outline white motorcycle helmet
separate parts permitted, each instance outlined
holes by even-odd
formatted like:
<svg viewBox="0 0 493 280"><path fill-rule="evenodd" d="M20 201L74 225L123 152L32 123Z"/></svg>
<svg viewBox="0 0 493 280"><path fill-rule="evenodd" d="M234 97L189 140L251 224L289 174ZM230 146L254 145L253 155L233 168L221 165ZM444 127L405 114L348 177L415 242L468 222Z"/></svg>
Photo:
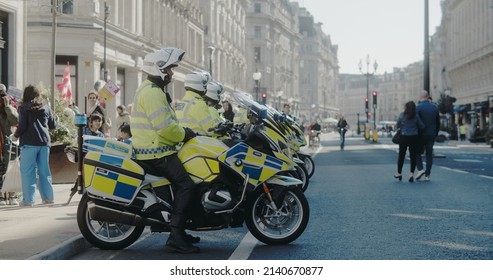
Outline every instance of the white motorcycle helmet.
<svg viewBox="0 0 493 280"><path fill-rule="evenodd" d="M187 74L185 78L184 85L186 90L191 90L198 93L202 95L204 95L207 89L207 85L211 79L211 77L209 73L204 71L194 71L191 73Z"/></svg>
<svg viewBox="0 0 493 280"><path fill-rule="evenodd" d="M223 85L218 82L213 80L214 81L210 81L207 85L207 91L205 95L207 97L217 102L219 102L224 91L224 89Z"/></svg>
<svg viewBox="0 0 493 280"><path fill-rule="evenodd" d="M151 76L159 76L164 81L167 75L165 69L169 67L176 67L183 57L185 53L185 51L179 48L167 47L148 54L144 58L142 71Z"/></svg>

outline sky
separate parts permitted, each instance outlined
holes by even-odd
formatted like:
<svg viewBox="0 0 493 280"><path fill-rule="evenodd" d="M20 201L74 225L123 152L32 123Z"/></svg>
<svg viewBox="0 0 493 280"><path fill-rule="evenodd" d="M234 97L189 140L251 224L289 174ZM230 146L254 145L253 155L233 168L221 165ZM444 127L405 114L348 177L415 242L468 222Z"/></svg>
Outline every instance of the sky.
<svg viewBox="0 0 493 280"><path fill-rule="evenodd" d="M338 46L339 73L361 74L358 65L361 59L363 66L363 72L367 72L366 59L368 54L371 62L369 72L373 72L373 64L376 59L378 65L376 74L391 73L394 67L404 67L412 63L423 60L424 46L424 14L425 0L297 0L301 7L305 7L313 16L315 21L323 23L322 28L325 33L331 37L332 44ZM429 0L429 36L433 35L441 20L440 0Z"/></svg>

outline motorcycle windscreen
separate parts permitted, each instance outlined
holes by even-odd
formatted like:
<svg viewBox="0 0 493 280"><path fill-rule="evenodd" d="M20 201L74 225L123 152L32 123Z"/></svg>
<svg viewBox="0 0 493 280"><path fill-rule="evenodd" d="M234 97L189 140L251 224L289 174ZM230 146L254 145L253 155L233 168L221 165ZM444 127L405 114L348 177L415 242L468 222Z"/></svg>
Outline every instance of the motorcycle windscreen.
<svg viewBox="0 0 493 280"><path fill-rule="evenodd" d="M88 152L84 159L84 181L87 192L91 194L126 203L130 203L137 193L141 184L144 179L144 170L135 162L128 158L94 152Z"/></svg>

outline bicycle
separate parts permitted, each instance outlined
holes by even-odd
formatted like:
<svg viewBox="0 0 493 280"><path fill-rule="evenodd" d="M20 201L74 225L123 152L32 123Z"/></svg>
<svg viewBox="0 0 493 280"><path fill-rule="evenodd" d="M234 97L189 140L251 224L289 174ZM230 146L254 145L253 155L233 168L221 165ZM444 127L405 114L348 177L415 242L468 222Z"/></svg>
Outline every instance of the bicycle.
<svg viewBox="0 0 493 280"><path fill-rule="evenodd" d="M320 137L319 137L321 132L320 131L312 130L310 132L310 147L314 148L318 148L320 145Z"/></svg>

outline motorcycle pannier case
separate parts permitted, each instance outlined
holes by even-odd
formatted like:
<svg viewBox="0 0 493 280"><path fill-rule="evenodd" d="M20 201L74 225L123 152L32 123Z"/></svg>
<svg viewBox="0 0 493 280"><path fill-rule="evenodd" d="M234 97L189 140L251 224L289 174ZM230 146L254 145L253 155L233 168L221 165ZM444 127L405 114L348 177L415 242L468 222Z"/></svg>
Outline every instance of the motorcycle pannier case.
<svg viewBox="0 0 493 280"><path fill-rule="evenodd" d="M89 149L84 159L84 184L88 193L121 202L130 203L135 197L144 178L144 170L128 156L132 150L126 154L120 148L115 154L98 152ZM110 142L115 140L106 140ZM122 154L128 155L123 156Z"/></svg>

